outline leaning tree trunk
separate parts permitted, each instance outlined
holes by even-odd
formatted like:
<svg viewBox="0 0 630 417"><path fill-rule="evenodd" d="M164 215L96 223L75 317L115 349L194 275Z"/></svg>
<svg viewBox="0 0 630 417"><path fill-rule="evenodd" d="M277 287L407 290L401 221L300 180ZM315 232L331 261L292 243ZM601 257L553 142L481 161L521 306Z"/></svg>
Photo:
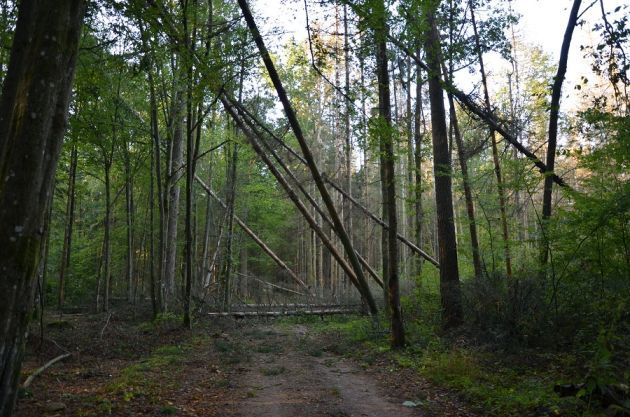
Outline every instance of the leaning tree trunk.
<svg viewBox="0 0 630 417"><path fill-rule="evenodd" d="M260 34L246 0L238 0L241 10L260 53L268 73L273 83L286 115L295 136L298 141L311 175L335 226L335 231L342 243L355 275L361 292L367 299L371 314L377 314L377 307L373 299L359 260L351 242L350 238L336 209L315 161L311 150L307 143L293 106L290 101L268 51Z"/></svg>
<svg viewBox="0 0 630 417"><path fill-rule="evenodd" d="M496 134L495 130L491 128L490 131L494 169L497 182L497 187L499 200L500 216L504 249L504 254L506 266L506 272L508 277L512 277L512 263L511 258L509 230L507 219L507 204L505 192L505 185L502 173L499 157ZM482 51L474 11L474 2L469 0L469 4L471 11L471 20L473 25L473 29L475 37L475 45L480 66L486 111L491 112L491 105Z"/></svg>
<svg viewBox="0 0 630 417"><path fill-rule="evenodd" d="M34 0L20 3L11 56L0 100L0 179L0 240L0 269L2 276L0 280L0 417L10 417L13 413L22 358L38 270L45 219L63 137L66 128L67 114L85 4L83 0L59 0L54 2Z"/></svg>
<svg viewBox="0 0 630 417"><path fill-rule="evenodd" d="M581 0L574 0L569 19L562 43L559 63L552 90L552 94L550 108L550 114L548 132L548 144L546 158L546 163L547 169L545 173L543 196L542 219L541 272L545 274L549 253L549 241L547 224L551 216L552 206L553 177L554 171L560 101L563 82L566 74L568 58L573 32L577 22L579 9L581 4Z"/></svg>
<svg viewBox="0 0 630 417"><path fill-rule="evenodd" d="M441 55L439 34L435 20L435 9L429 9L427 15L426 49L429 75L429 92L431 108L432 135L434 159L434 169L440 270L440 284L443 324L446 329L462 324L463 317L459 276L457 251L452 200L451 175L451 161L448 143L445 108L443 98L443 92L440 79Z"/></svg>

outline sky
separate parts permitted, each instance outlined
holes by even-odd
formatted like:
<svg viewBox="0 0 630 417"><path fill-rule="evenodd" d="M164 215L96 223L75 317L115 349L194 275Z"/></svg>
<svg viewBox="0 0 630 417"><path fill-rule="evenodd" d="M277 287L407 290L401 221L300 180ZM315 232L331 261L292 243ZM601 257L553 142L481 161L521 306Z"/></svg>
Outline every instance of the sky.
<svg viewBox="0 0 630 417"><path fill-rule="evenodd" d="M569 13L573 0L512 0L512 7L521 17L516 29L524 41L530 44L537 44L557 62ZM266 40L272 49L276 49L292 37L299 41L306 39L306 24L303 0L254 0L254 6L258 16L267 20L262 24L263 32L267 32L274 28L278 29L285 35L279 36L267 36ZM590 75L590 65L579 49L580 45L591 45L597 40L591 31L593 22L600 19L601 13L598 0L582 17L587 23L575 28L569 59L567 74L563 91L572 91L582 75ZM493 57L488 57L488 71L496 73L505 72L506 64ZM608 11L625 4L624 0L604 0L604 7ZM469 82L468 75L462 74L457 83L465 90L464 84ZM317 12L314 6L309 6L311 25L313 19L317 17ZM571 107L578 105L574 94L567 104ZM581 10L592 4L593 0L583 0Z"/></svg>

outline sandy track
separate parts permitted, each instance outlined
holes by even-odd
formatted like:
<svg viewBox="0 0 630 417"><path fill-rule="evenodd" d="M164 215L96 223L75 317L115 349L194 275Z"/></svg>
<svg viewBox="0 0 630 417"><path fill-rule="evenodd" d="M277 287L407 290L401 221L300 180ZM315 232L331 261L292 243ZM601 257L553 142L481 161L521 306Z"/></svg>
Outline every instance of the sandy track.
<svg viewBox="0 0 630 417"><path fill-rule="evenodd" d="M267 327L246 338L245 348L251 355L250 360L241 365L238 379L234 382L235 400L229 403L222 416L255 417L394 417L420 416L424 415L420 409L402 406L402 400L393 398L372 378L354 364L349 361L317 351L309 351L309 339L306 328L299 325L289 330L280 330L276 327Z"/></svg>

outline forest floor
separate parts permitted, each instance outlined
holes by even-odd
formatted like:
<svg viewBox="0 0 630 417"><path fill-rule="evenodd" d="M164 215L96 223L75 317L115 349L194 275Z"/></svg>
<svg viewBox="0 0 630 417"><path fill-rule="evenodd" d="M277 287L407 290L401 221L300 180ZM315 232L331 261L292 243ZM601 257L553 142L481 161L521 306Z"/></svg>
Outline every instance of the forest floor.
<svg viewBox="0 0 630 417"><path fill-rule="evenodd" d="M37 377L29 388L20 391L17 417L50 416L163 416L316 417L473 416L453 392L431 384L410 369L402 368L389 359L379 359L369 364L341 356L339 340L335 335L319 331L315 326L287 321L242 321L224 320L198 324L192 332L182 329L178 321L169 318L151 322L142 322L122 312L109 315L68 315L46 318L43 344L37 333L31 336L23 374L28 375L43 363L64 352L72 353L71 357L54 365Z"/></svg>

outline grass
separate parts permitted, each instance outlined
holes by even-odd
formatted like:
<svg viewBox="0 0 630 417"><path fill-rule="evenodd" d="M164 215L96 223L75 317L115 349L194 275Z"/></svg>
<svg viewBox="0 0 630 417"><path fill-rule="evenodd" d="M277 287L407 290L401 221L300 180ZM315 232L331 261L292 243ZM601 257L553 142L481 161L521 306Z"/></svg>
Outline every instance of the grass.
<svg viewBox="0 0 630 417"><path fill-rule="evenodd" d="M263 368L261 369L261 373L265 376L274 376L282 374L287 370L284 366L274 366L276 367Z"/></svg>
<svg viewBox="0 0 630 417"><path fill-rule="evenodd" d="M166 345L156 348L150 355L139 362L124 368L119 376L111 383L106 387L108 392L121 398L124 402L128 402L137 397L147 397L152 398L155 391L158 387L168 384L169 379L156 377L153 375L147 375L158 373L164 375L168 374L172 375L173 370L183 361L190 349L190 345ZM171 384L176 384L172 380Z"/></svg>
<svg viewBox="0 0 630 417"><path fill-rule="evenodd" d="M225 363L233 365L243 362L246 362L250 360L250 354L240 342L227 339L220 338L216 338L213 342L214 347L216 351L220 353Z"/></svg>
<svg viewBox="0 0 630 417"><path fill-rule="evenodd" d="M256 352L266 354L271 354L282 353L284 349L282 345L278 343L265 343L256 347Z"/></svg>
<svg viewBox="0 0 630 417"><path fill-rule="evenodd" d="M521 415L552 416L593 416L579 411L579 400L572 398L559 398L553 390L554 384L563 377L562 358L558 356L550 359L556 363L556 367L550 367L537 362L534 355L525 364L513 363L501 353L494 352L490 353L472 348L453 347L437 336L431 324L416 322L408 326L408 334L413 337L405 351L390 352L388 338L382 331L383 327L375 326L368 318L354 317L342 317L324 324L314 323L311 327L313 331L329 335L324 339L331 340L325 347L326 351L359 359L365 367L373 365L377 359L385 356L392 359L398 366L413 369L421 376L439 386L454 390L461 394L473 408L488 416L499 417ZM522 356L532 352L521 352Z"/></svg>

